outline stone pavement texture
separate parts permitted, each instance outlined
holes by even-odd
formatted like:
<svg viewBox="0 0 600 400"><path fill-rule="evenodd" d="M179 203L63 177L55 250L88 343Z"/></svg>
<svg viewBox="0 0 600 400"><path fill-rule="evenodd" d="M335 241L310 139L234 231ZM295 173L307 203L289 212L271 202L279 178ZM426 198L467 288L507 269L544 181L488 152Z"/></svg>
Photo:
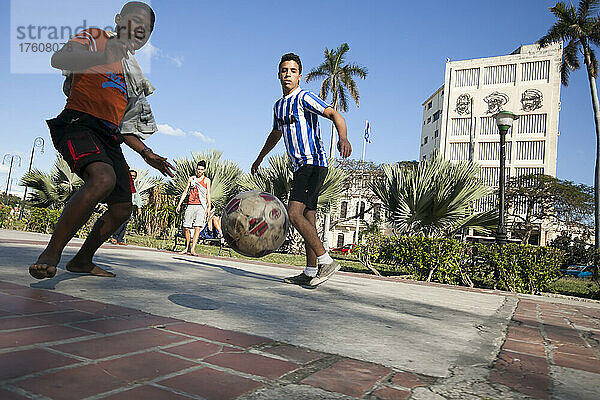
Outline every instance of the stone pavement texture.
<svg viewBox="0 0 600 400"><path fill-rule="evenodd" d="M297 272L290 268L225 258L184 256L134 247L102 246L96 262L117 272L117 278L107 279L71 274L60 268L55 278L37 282L27 274L26 267L39 253L49 236L0 230L0 263L3 273L0 279L0 399L190 399L483 399L523 399L527 398L600 399L600 304L468 289L341 273L314 291L280 283L281 278ZM67 247L62 265L74 254L81 242L75 240Z"/></svg>

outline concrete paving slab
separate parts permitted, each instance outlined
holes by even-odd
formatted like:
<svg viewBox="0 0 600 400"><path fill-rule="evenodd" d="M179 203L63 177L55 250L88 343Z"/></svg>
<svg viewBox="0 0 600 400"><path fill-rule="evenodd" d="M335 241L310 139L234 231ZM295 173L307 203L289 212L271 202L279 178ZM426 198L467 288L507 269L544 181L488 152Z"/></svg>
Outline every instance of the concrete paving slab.
<svg viewBox="0 0 600 400"><path fill-rule="evenodd" d="M61 293L138 309L151 313L253 334L329 353L342 355L432 376L448 377L450 367L457 365L491 363L503 334L501 330L486 333L489 327L508 322L509 313L502 316L500 312L506 304L504 296L484 293L458 292L451 289L366 279L348 274L339 274L317 289L307 289L282 283L280 279L296 272L288 268L256 265L224 258L205 258L127 247L108 246L99 250L96 260L98 264L116 273L116 279L74 275L60 268L57 277L39 282L26 273L27 263L34 260L44 246L27 243L8 243L9 240L43 240L48 236L0 230L0 263L3 267L3 280L51 290ZM76 247L67 247L60 267L76 252Z"/></svg>

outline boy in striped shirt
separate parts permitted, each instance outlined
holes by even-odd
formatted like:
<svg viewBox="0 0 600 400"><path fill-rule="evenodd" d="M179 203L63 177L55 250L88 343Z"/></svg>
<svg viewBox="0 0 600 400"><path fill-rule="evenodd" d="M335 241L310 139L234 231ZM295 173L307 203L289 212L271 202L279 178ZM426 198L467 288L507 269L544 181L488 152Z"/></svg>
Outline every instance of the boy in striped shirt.
<svg viewBox="0 0 600 400"><path fill-rule="evenodd" d="M278 77L281 83L283 95L274 105L273 128L251 169L252 174L256 173L261 162L283 136L286 151L292 162L294 175L288 206L288 214L293 225L300 233L305 241L307 266L301 274L283 279L287 283L310 286L316 286L324 282L340 269L340 265L330 257L319 238L316 229L316 214L318 195L327 174L328 160L321 138L318 117L323 116L333 121L339 136L337 147L342 157L347 158L351 153L351 145L347 138L347 130L344 118L334 109L313 93L299 87L302 70L300 58L295 54L289 53L282 56L278 70Z"/></svg>

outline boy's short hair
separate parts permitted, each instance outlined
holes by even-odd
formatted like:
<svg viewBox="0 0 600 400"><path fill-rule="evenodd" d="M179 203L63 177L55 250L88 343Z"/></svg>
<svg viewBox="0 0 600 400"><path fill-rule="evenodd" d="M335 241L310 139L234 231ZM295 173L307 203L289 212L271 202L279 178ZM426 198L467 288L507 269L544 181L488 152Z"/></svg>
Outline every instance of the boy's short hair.
<svg viewBox="0 0 600 400"><path fill-rule="evenodd" d="M201 166L205 168L206 168L206 162L204 160L200 160L197 164L196 167Z"/></svg>
<svg viewBox="0 0 600 400"><path fill-rule="evenodd" d="M138 1L130 1L123 6L119 14L124 15L136 10L140 9L144 10L149 13L150 17L150 29L153 30L155 21L155 14L152 8L148 4Z"/></svg>
<svg viewBox="0 0 600 400"><path fill-rule="evenodd" d="M278 70L280 69L282 64L287 61L294 61L298 64L299 68L299 73L302 73L302 64L299 56L293 53L287 53L282 56L280 62L278 66Z"/></svg>

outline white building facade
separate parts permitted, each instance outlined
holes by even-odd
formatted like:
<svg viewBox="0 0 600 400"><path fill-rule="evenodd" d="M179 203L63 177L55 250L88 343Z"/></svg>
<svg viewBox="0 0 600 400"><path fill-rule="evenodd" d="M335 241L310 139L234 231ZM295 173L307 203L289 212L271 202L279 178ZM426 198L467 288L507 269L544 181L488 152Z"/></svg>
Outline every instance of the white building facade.
<svg viewBox="0 0 600 400"><path fill-rule="evenodd" d="M511 111L520 116L506 136L506 157L507 179L528 174L542 174L556 176L559 113L560 109L560 69L562 57L562 43L556 43L541 49L536 44L522 46L509 55L458 61L446 61L444 85L423 103L423 123L419 161L428 160L437 151L446 159L454 161L472 160L480 165L480 180L493 187L497 187L499 178L499 134L493 115L502 110ZM497 203L495 196L490 196L477 207L487 210ZM542 236L540 245L546 241Z"/></svg>

